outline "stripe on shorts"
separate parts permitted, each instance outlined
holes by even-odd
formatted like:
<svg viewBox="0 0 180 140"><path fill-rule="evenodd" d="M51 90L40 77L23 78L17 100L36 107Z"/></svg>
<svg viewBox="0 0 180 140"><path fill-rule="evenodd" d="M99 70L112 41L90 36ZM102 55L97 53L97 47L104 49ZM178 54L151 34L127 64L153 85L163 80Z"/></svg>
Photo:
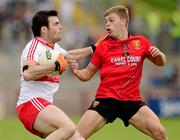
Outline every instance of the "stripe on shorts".
<svg viewBox="0 0 180 140"><path fill-rule="evenodd" d="M37 98L34 98L30 100L33 105L37 110L41 111L44 107L44 105L43 104L39 102Z"/></svg>

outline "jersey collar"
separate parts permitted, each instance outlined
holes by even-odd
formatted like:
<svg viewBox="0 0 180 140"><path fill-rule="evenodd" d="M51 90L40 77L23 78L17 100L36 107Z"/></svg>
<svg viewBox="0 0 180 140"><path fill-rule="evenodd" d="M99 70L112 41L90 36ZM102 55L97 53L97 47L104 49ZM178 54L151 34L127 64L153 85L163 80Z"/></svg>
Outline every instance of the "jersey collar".
<svg viewBox="0 0 180 140"><path fill-rule="evenodd" d="M54 44L53 46L45 40L44 39L40 37L36 37L36 41L37 40L42 43L46 45L48 47L53 49L54 48Z"/></svg>
<svg viewBox="0 0 180 140"><path fill-rule="evenodd" d="M110 41L111 40L113 42L122 42L128 40L133 37L131 34L128 34L128 38L127 38L123 40L116 40L111 37L107 35L107 39L108 37Z"/></svg>

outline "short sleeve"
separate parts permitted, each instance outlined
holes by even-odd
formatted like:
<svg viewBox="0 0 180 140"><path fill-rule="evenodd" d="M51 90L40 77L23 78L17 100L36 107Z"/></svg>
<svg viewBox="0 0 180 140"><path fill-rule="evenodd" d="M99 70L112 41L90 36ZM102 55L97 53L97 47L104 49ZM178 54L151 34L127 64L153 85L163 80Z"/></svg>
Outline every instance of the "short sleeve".
<svg viewBox="0 0 180 140"><path fill-rule="evenodd" d="M150 48L152 46L153 46L152 42L150 42L147 38L143 37L142 39L145 49L145 57L151 57Z"/></svg>
<svg viewBox="0 0 180 140"><path fill-rule="evenodd" d="M31 41L27 46L24 52L24 60L32 60L38 62L39 57L42 50L39 48L42 48L38 46L42 45L35 39Z"/></svg>

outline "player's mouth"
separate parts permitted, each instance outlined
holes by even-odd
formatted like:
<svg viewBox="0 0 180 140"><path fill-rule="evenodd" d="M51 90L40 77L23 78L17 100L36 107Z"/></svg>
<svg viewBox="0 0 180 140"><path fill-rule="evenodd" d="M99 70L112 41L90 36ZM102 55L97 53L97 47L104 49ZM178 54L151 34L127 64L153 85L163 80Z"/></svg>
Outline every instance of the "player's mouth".
<svg viewBox="0 0 180 140"><path fill-rule="evenodd" d="M58 33L60 36L62 32L60 31Z"/></svg>
<svg viewBox="0 0 180 140"><path fill-rule="evenodd" d="M111 29L107 28L106 31L110 34L112 32Z"/></svg>

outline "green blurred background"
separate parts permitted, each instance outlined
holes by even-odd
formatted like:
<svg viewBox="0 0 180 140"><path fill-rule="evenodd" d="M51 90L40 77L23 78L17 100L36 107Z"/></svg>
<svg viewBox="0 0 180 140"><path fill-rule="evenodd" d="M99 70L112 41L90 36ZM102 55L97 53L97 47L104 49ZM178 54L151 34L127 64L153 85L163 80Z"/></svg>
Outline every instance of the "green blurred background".
<svg viewBox="0 0 180 140"><path fill-rule="evenodd" d="M56 9L59 13L60 19L63 26L63 35L62 39L59 43L63 48L67 50L85 47L95 42L105 34L103 15L106 9L115 5L124 4L130 9L130 16L129 33L137 35L142 34L150 40L167 55L167 64L164 68L159 68L146 61L145 62L141 86L142 96L144 100L155 112L161 119L163 124L166 128L169 136L169 140L180 140L180 135L178 132L180 129L180 75L179 77L180 62L180 0L0 0L0 86L0 140L18 140L22 139L29 140L38 140L38 139L25 130L17 118L15 109L19 91L20 59L21 52L28 41L33 37L30 29L31 19L36 11L44 9ZM94 76L92 80L84 83L75 78L68 68L61 78L60 89L54 99L55 104L65 112L76 122L88 107L93 99L99 82L98 74ZM90 138L90 140L105 140L109 139L116 140L120 139L135 140L146 140L150 139L132 127L125 128L119 119L112 124L108 125ZM80 66L85 67L91 58L89 57L80 61Z"/></svg>

